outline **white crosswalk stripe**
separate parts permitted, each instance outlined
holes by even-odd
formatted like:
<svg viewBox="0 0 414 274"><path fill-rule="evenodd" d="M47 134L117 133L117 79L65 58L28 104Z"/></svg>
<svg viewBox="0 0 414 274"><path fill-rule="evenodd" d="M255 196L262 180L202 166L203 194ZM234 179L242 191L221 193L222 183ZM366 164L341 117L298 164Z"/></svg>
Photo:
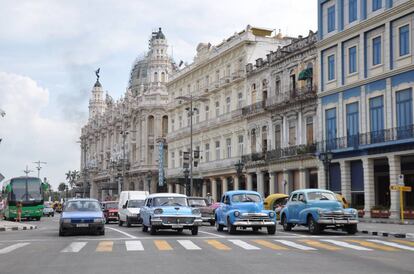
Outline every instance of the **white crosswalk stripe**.
<svg viewBox="0 0 414 274"><path fill-rule="evenodd" d="M64 248L61 252L66 253L76 253L80 251L87 243L88 242L72 242L71 244Z"/></svg>
<svg viewBox="0 0 414 274"><path fill-rule="evenodd" d="M326 239L327 240L320 240L323 241L328 242L335 245L351 249L362 251L371 251L373 250L365 247L350 244L346 242L334 240L330 240Z"/></svg>
<svg viewBox="0 0 414 274"><path fill-rule="evenodd" d="M392 242L390 242L378 240L372 239L374 240L367 240L371 242L383 244L388 246L395 247L401 249L412 251L414 251L414 248L412 247L407 246Z"/></svg>
<svg viewBox="0 0 414 274"><path fill-rule="evenodd" d="M143 245L142 245L141 241L127 241L125 242L126 250L129 251L143 251L144 249Z"/></svg>
<svg viewBox="0 0 414 274"><path fill-rule="evenodd" d="M295 243L295 242L284 240L276 240L274 241L279 242L287 246L289 246L297 249L304 250L317 250L317 249L307 246Z"/></svg>
<svg viewBox="0 0 414 274"><path fill-rule="evenodd" d="M241 240L229 240L229 241L238 246L246 250L259 250L260 248L247 243Z"/></svg>
<svg viewBox="0 0 414 274"><path fill-rule="evenodd" d="M18 244L14 244L10 246L0 249L0 254L5 254L15 250L22 247L29 245L31 243L16 243Z"/></svg>
<svg viewBox="0 0 414 274"><path fill-rule="evenodd" d="M190 250L201 250L201 248L195 244L190 240L178 240L178 241L185 249Z"/></svg>

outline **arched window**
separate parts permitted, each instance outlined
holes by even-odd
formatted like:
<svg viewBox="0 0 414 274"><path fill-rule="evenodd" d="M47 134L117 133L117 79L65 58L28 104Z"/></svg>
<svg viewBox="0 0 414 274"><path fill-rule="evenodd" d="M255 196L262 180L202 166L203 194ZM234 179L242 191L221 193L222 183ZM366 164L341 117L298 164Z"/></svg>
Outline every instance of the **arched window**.
<svg viewBox="0 0 414 274"><path fill-rule="evenodd" d="M168 130L168 116L163 116L162 119L162 136L165 137L167 136Z"/></svg>
<svg viewBox="0 0 414 274"><path fill-rule="evenodd" d="M289 85L291 96L294 96L296 93L296 77L295 70L292 69L290 72L290 81Z"/></svg>
<svg viewBox="0 0 414 274"><path fill-rule="evenodd" d="M265 152L267 151L267 126L263 126L262 129L262 151Z"/></svg>
<svg viewBox="0 0 414 274"><path fill-rule="evenodd" d="M158 73L156 72L154 72L154 82L158 82Z"/></svg>
<svg viewBox="0 0 414 274"><path fill-rule="evenodd" d="M165 82L166 78L165 80L165 74L163 71L161 74L161 82Z"/></svg>
<svg viewBox="0 0 414 274"><path fill-rule="evenodd" d="M255 104L257 99L256 96L257 98L256 89L256 85L254 82L251 87L251 103L254 104Z"/></svg>
<svg viewBox="0 0 414 274"><path fill-rule="evenodd" d="M251 153L256 153L256 131L257 130L253 129L251 131Z"/></svg>

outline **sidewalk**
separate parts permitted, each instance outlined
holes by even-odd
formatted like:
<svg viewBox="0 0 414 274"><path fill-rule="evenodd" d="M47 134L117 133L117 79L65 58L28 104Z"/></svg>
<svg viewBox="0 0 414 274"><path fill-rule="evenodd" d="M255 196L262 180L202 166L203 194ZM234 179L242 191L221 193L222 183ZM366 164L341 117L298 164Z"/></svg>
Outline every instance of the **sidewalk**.
<svg viewBox="0 0 414 274"><path fill-rule="evenodd" d="M358 227L358 231L367 234L383 236L387 237L391 236L401 238L414 238L414 224L413 220L409 220L408 224L389 223L381 223L374 221L371 219L365 219L361 218Z"/></svg>
<svg viewBox="0 0 414 274"><path fill-rule="evenodd" d="M24 223L11 222L9 221L0 220L0 231L5 231L24 230L28 230L37 229L37 226Z"/></svg>

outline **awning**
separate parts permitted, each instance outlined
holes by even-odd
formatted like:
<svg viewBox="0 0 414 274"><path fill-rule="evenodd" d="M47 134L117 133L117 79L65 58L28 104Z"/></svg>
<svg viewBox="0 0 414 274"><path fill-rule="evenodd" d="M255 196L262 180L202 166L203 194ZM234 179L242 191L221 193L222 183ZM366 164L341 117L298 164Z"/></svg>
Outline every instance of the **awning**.
<svg viewBox="0 0 414 274"><path fill-rule="evenodd" d="M298 81L299 80L306 80L310 78L313 78L313 68L307 68L303 70L299 73Z"/></svg>

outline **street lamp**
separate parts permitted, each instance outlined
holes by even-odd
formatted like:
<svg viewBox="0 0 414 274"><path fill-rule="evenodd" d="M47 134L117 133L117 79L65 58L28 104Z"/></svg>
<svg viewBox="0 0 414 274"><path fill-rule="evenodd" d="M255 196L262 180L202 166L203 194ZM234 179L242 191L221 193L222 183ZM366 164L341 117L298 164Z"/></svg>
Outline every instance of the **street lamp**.
<svg viewBox="0 0 414 274"><path fill-rule="evenodd" d="M146 176L148 187L148 192L151 193L151 186L152 172L150 171L149 170Z"/></svg>
<svg viewBox="0 0 414 274"><path fill-rule="evenodd" d="M188 181L189 175L190 172L188 168L185 168L184 171L185 182L186 194L187 196L191 196L191 186Z"/></svg>
<svg viewBox="0 0 414 274"><path fill-rule="evenodd" d="M237 175L239 183L239 187L240 187L241 181L241 177L244 166L244 162L240 160L235 164L235 166Z"/></svg>
<svg viewBox="0 0 414 274"><path fill-rule="evenodd" d="M325 175L326 181L326 187L329 191L330 189L330 178L329 166L333 158L333 154L330 152L324 152L319 155L320 160L323 162L324 166Z"/></svg>

